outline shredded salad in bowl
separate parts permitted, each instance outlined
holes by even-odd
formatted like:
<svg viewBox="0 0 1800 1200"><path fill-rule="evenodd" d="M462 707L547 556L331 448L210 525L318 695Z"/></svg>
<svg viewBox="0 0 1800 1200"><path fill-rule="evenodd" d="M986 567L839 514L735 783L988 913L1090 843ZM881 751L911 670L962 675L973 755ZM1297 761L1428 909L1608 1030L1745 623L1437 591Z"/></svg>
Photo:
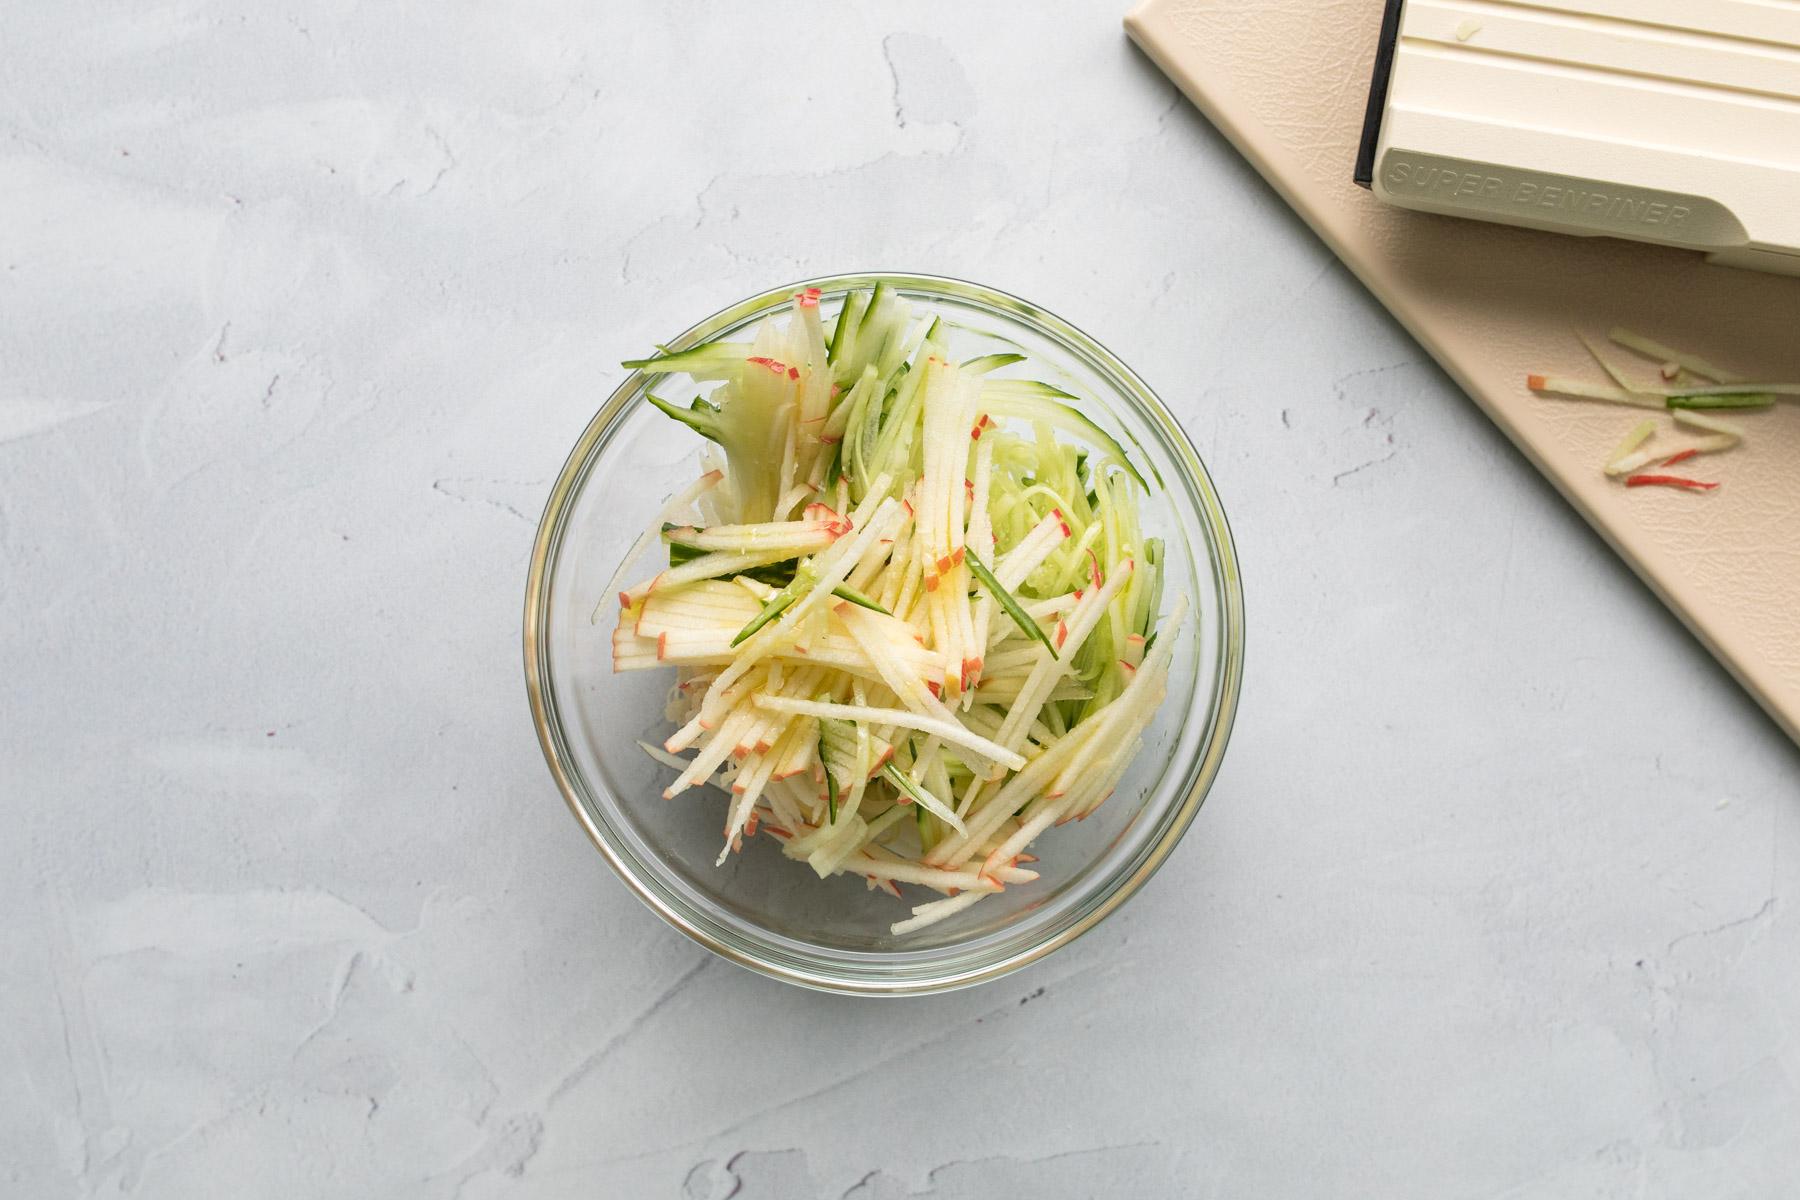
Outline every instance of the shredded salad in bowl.
<svg viewBox="0 0 1800 1200"><path fill-rule="evenodd" d="M1027 355L1001 352L954 362L944 322L883 283L850 293L828 326L816 288L800 291L748 341L718 342L626 363L660 381L690 380L699 396L648 394L649 402L705 441L699 474L673 496L624 557L595 614L616 603L613 670L673 670L664 740L639 744L668 770L665 799L699 788L720 796L720 863L760 833L821 878L847 873L915 903L891 932L906 935L1037 877L1028 847L1053 826L1088 815L1106 800L1130 764L1165 694L1175 633L1188 614L1186 597L1163 595L1163 543L1142 531L1139 503L1152 489L1118 441L1084 415L1075 396L1035 376Z"/></svg>

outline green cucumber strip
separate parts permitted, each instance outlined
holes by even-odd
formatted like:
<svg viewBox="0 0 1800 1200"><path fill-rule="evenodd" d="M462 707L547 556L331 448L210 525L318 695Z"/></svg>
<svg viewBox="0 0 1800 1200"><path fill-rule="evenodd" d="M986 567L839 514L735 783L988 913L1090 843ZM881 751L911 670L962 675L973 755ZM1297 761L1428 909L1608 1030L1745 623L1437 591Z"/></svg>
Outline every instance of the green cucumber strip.
<svg viewBox="0 0 1800 1200"><path fill-rule="evenodd" d="M920 357L920 348L924 338L915 336L919 331L916 323L910 326L903 323L898 323L891 326L888 333L877 354L868 360L876 367L878 374L885 378L892 376L903 367L910 370L914 360L923 361Z"/></svg>
<svg viewBox="0 0 1800 1200"><path fill-rule="evenodd" d="M797 599L798 591L791 585L770 598L763 608L730 642L730 646L736 647L777 617Z"/></svg>
<svg viewBox="0 0 1800 1200"><path fill-rule="evenodd" d="M819 718L821 739L825 752L825 760L836 765L842 770L849 770L856 758L857 727L854 721L837 718ZM819 693L814 699L825 701L830 700L829 693Z"/></svg>
<svg viewBox="0 0 1800 1200"><path fill-rule="evenodd" d="M871 446L865 445L868 475L872 476L884 472L899 473L910 454L913 432L918 423L918 413L923 403L922 392L928 371L908 369L897 368L889 381L891 388L884 402L879 430Z"/></svg>
<svg viewBox="0 0 1800 1200"><path fill-rule="evenodd" d="M987 382L982 388L981 405L990 415L1044 421L1091 439L1120 464L1147 493L1153 490L1115 438L1074 407L1060 401L1076 398L1052 385L1031 381L1000 380ZM1160 487L1164 482L1152 464L1152 473Z"/></svg>
<svg viewBox="0 0 1800 1200"><path fill-rule="evenodd" d="M837 820L836 802L843 788L854 781L856 757L857 727L853 722L834 718L819 718L819 753L823 770L827 781L827 797L832 824ZM829 693L821 692L814 698L822 701L831 699Z"/></svg>
<svg viewBox="0 0 1800 1200"><path fill-rule="evenodd" d="M732 639L729 646L736 647L777 617L797 600L802 593L816 581L816 577L808 567L802 566L791 581L779 592L768 600L761 611Z"/></svg>
<svg viewBox="0 0 1800 1200"><path fill-rule="evenodd" d="M891 760L882 767L881 774L900 791L910 798L922 808L929 810L944 806L942 802L925 791Z"/></svg>
<svg viewBox="0 0 1800 1200"><path fill-rule="evenodd" d="M829 823L835 825L837 818L838 786L828 757L824 721L821 719L817 751L826 785L828 804Z"/></svg>
<svg viewBox="0 0 1800 1200"><path fill-rule="evenodd" d="M872 598L844 583L833 590L833 595L857 606L891 616L889 611Z"/></svg>
<svg viewBox="0 0 1800 1200"><path fill-rule="evenodd" d="M645 392L645 398L651 405L677 421L689 427L706 439L723 444L723 437L718 415L719 410L697 398L692 408L684 409L651 393Z"/></svg>
<svg viewBox="0 0 1800 1200"><path fill-rule="evenodd" d="M836 399L821 433L821 438L837 438L840 444L846 432L868 397L878 387L878 376L872 367L865 367L856 382Z"/></svg>
<svg viewBox="0 0 1800 1200"><path fill-rule="evenodd" d="M842 473L849 476L853 485L852 497L861 500L860 486L872 477L869 468L869 453L873 443L870 429L879 423L881 408L879 374L871 364L864 367L861 376L849 395L849 401L853 406L846 415L839 445Z"/></svg>
<svg viewBox="0 0 1800 1200"><path fill-rule="evenodd" d="M1671 395L1666 398L1666 406L1671 409L1747 409L1772 407L1778 398L1772 393L1751 393L1732 393Z"/></svg>
<svg viewBox="0 0 1800 1200"><path fill-rule="evenodd" d="M989 382L984 390L1021 398L1072 400L1078 399L1075 395L1048 383L1034 380L1001 380Z"/></svg>
<svg viewBox="0 0 1800 1200"><path fill-rule="evenodd" d="M902 384L912 371L912 364L908 361L903 361L885 378L885 387L880 390L883 396L882 411L884 415L892 410L894 401Z"/></svg>
<svg viewBox="0 0 1800 1200"><path fill-rule="evenodd" d="M848 349L843 340L847 329L857 326L868 302L868 294L860 291L850 291L845 297L827 349L827 360L834 366L838 363L842 351Z"/></svg>
<svg viewBox="0 0 1800 1200"><path fill-rule="evenodd" d="M879 447L882 418L885 401L876 401L872 395L862 415L860 430L846 432L846 438L855 437L855 460L856 468L852 479L860 486L872 480L878 473L875 467L875 456Z"/></svg>
<svg viewBox="0 0 1800 1200"><path fill-rule="evenodd" d="M1138 632L1148 640L1153 637L1164 588L1164 543L1162 538L1147 538L1144 544L1144 566L1152 573L1147 599ZM1145 650L1149 652L1147 640Z"/></svg>
<svg viewBox="0 0 1800 1200"><path fill-rule="evenodd" d="M960 365L963 371L972 374L984 374L1025 360L1026 356L1018 353L994 353L967 360Z"/></svg>
<svg viewBox="0 0 1800 1200"><path fill-rule="evenodd" d="M801 567L778 593L767 601L761 611L733 638L730 645L735 648L781 614L808 588L818 581L809 567ZM833 589L832 594L850 603L889 615L888 611L866 595L847 585L841 585Z"/></svg>
<svg viewBox="0 0 1800 1200"><path fill-rule="evenodd" d="M869 327L871 322L885 317L885 309L893 294L893 288L885 281L878 281L869 296L868 302L859 322L859 330Z"/></svg>
<svg viewBox="0 0 1800 1200"><path fill-rule="evenodd" d="M1046 633L1026 612L983 563L965 547L965 561L981 585L989 591L1003 610L1025 634L1043 645L1051 654L1053 659L1059 659L1057 650Z"/></svg>
<svg viewBox="0 0 1800 1200"><path fill-rule="evenodd" d="M709 343L678 352L664 352L645 358L624 361L621 365L628 369L644 371L651 374L686 373L697 379L727 379L739 369L750 354L750 343Z"/></svg>

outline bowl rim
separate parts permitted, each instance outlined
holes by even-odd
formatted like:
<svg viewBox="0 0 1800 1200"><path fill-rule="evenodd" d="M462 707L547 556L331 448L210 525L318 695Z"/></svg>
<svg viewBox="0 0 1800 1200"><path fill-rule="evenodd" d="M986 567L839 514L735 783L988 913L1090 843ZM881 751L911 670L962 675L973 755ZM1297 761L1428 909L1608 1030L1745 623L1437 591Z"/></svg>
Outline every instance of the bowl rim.
<svg viewBox="0 0 1800 1200"><path fill-rule="evenodd" d="M1211 476L1179 421L1150 387L1116 355L1068 321L1011 293L949 276L897 271L867 271L815 277L756 293L704 318L664 344L675 352L709 340L722 330L809 287L830 293L887 282L905 291L920 291L981 304L1020 319L1084 355L1123 384L1122 392L1161 428L1201 502L1199 518L1210 539L1224 635L1213 694L1212 730L1202 749L1192 784L1176 806L1162 833L1127 876L1119 877L1084 912L1043 938L976 966L917 977L842 977L764 958L719 939L640 878L584 806L551 717L551 678L547 648L550 554L597 442L652 373L630 371L590 419L559 470L535 532L526 585L522 634L527 696L540 747L565 802L597 850L638 899L669 924L711 952L762 975L811 990L850 995L895 996L941 993L990 981L1027 966L1082 936L1132 897L1163 864L1186 833L1217 776L1234 723L1241 693L1245 638L1242 581L1232 533Z"/></svg>

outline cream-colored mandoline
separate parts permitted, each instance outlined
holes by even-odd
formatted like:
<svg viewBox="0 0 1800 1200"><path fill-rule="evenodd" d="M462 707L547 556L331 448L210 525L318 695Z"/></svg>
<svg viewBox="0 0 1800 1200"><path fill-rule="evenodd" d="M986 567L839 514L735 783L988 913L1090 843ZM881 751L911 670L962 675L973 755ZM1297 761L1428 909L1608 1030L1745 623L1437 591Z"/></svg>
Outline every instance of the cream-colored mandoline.
<svg viewBox="0 0 1800 1200"><path fill-rule="evenodd" d="M1382 0L1150 0L1126 19L1130 35L1225 134L1342 259L1791 735L1800 741L1800 403L1743 417L1753 436L1738 450L1701 461L1723 487L1703 497L1650 488L1627 491L1600 471L1609 450L1638 419L1637 410L1536 397L1522 386L1527 371L1550 369L1601 378L1570 330L1602 334L1615 324L1633 327L1757 378L1800 379L1800 278L1710 265L1700 252L1602 237L1576 237L1411 211L1383 203L1352 180L1384 6ZM1536 5L1469 4L1483 14L1514 14ZM1771 0L1755 7L1788 16L1800 7ZM1655 124L1646 123L1638 140L1657 141ZM1711 10L1723 0L1693 0L1692 8ZM1767 147L1765 158L1793 147Z"/></svg>
<svg viewBox="0 0 1800 1200"><path fill-rule="evenodd" d="M1391 0L1383 21L1365 126L1357 177L1384 200L1407 207L1575 234L1608 235L1702 250L1722 264L1800 275L1800 5L1756 0Z"/></svg>

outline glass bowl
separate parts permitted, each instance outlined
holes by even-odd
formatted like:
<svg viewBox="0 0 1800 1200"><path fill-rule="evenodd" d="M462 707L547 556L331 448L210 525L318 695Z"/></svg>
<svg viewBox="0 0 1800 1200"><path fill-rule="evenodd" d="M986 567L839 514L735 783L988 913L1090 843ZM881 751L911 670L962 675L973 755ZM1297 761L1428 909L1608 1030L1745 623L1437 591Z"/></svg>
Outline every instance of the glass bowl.
<svg viewBox="0 0 1800 1200"><path fill-rule="evenodd" d="M631 543L670 495L696 477L702 440L643 401L650 379L635 372L616 389L582 433L552 489L537 535L529 571L524 620L524 657L531 710L548 765L576 817L617 873L649 907L699 943L734 962L796 985L845 993L902 994L941 991L989 980L1041 958L1088 930L1135 892L1167 857L1193 819L1221 762L1237 701L1242 668L1243 612L1238 569L1224 512L1197 453L1162 401L1116 357L1063 320L1023 300L979 285L931 276L887 273L816 278L756 295L705 319L667 343L675 351L715 339L748 338L747 328L785 307L796 290L817 286L828 327L846 292L885 280L953 325L949 349L959 358L1006 349L1029 355L1035 377L1064 386L1161 486L1142 506L1143 531L1166 541L1165 609L1178 591L1193 604L1172 662L1168 694L1139 754L1111 798L1086 820L1050 830L1032 846L1041 879L1009 888L936 925L900 937L888 927L937 893L907 887L905 904L849 875L820 880L804 863L785 859L769 837L747 838L742 852L715 869L727 800L712 788L694 788L667 802L659 794L670 773L635 743L661 741L672 728L662 717L671 671L611 672L610 645L617 604L605 588ZM658 390L682 402L687 398L672 382Z"/></svg>

